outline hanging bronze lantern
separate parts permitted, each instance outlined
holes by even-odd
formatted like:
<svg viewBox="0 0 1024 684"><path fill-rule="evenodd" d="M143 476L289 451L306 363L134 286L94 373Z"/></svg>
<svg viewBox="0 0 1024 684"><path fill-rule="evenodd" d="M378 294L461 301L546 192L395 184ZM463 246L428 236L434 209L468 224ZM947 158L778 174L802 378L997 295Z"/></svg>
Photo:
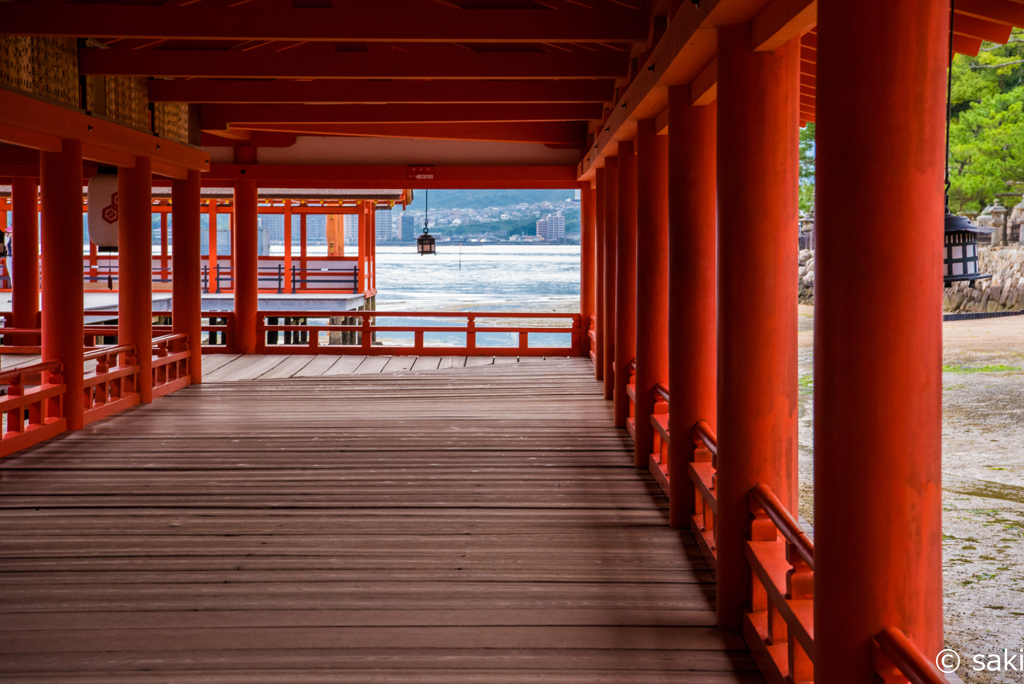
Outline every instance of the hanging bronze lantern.
<svg viewBox="0 0 1024 684"><path fill-rule="evenodd" d="M417 238L417 250L419 254L436 254L435 247L435 238L429 234L428 230L425 226L423 234Z"/></svg>
<svg viewBox="0 0 1024 684"><path fill-rule="evenodd" d="M426 203L425 216L423 232L417 239L417 251L420 255L431 254L436 254L435 247L435 238L429 234L429 190L425 193Z"/></svg>
<svg viewBox="0 0 1024 684"><path fill-rule="evenodd" d="M965 217L946 212L945 216L944 265L944 283L946 287L958 281L968 281L972 288L975 281L991 278L991 274L980 274L977 234L991 234L994 229L977 226Z"/></svg>

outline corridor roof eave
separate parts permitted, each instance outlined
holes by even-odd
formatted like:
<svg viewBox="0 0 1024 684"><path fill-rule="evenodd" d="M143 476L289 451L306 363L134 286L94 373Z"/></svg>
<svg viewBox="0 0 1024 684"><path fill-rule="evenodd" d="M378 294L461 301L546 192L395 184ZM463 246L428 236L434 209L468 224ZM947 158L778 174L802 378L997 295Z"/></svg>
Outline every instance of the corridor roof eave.
<svg viewBox="0 0 1024 684"><path fill-rule="evenodd" d="M412 192L402 189L343 189L321 188L260 188L257 195L262 199L360 200L401 202L404 196L411 196ZM230 187L206 187L201 190L201 198L229 199L233 197L234 190ZM152 195L154 199L168 199L171 195L169 186L153 185ZM9 198L12 193L12 185L0 185L0 197ZM83 186L83 197L87 192L87 188Z"/></svg>

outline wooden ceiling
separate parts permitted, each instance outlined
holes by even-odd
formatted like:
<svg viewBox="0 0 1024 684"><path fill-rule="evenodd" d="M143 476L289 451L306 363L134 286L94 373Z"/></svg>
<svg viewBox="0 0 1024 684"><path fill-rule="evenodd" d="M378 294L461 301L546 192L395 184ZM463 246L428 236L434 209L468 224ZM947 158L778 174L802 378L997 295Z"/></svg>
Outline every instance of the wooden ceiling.
<svg viewBox="0 0 1024 684"><path fill-rule="evenodd" d="M381 136L528 142L580 149L582 178L615 148L610 143L632 137L637 119L657 117L665 109L667 86L690 83L699 103L714 100L717 77L714 27L730 23L753 22L756 49L767 50L795 37L801 40L801 121L814 121L816 82L816 4L815 0L530 0L106 0L82 2L0 2L0 31L10 34L86 37L92 39L80 52L81 75L150 77L150 101L198 104L203 130L223 140L269 133L312 135ZM958 53L977 54L983 40L1005 43L1013 26L1024 26L1024 0L957 0L954 45Z"/></svg>

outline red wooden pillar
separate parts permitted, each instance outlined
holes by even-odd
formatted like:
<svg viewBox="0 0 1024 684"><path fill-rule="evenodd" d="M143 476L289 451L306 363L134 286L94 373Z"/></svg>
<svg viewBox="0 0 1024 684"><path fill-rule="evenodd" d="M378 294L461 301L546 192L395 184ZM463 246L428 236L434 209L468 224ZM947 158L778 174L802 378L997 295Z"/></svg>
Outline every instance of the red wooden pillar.
<svg viewBox="0 0 1024 684"><path fill-rule="evenodd" d="M597 168L596 173L595 206L595 306L595 338L594 342L595 362L595 380L603 380L604 372L605 354L603 332L606 324L604 318L606 289L604 268L606 247L605 224L605 214L606 180L604 168Z"/></svg>
<svg viewBox="0 0 1024 684"><path fill-rule="evenodd" d="M217 231L218 225L218 206L216 198L211 197L208 201L209 235L209 247L208 252L209 274L210 281L209 291L213 293L218 293L221 291L220 284L220 280L218 276L218 247L217 243L218 235Z"/></svg>
<svg viewBox="0 0 1024 684"><path fill-rule="evenodd" d="M173 265L172 320L174 332L187 333L192 354L189 365L192 382L197 385L202 379L201 261L200 244L201 240L200 173L196 171L188 171L186 179L174 180L172 184Z"/></svg>
<svg viewBox="0 0 1024 684"><path fill-rule="evenodd" d="M635 356L636 327L636 251L637 205L637 165L633 141L625 141L618 144L618 190L615 268L615 337L614 420L614 425L625 428L629 409L629 401L626 391L629 380L628 366Z"/></svg>
<svg viewBox="0 0 1024 684"><path fill-rule="evenodd" d="M595 281L596 255L595 193L592 188L587 187L581 190L581 293L580 297L581 331L581 356L588 356L591 350L590 338L588 332L590 320L595 308Z"/></svg>
<svg viewBox="0 0 1024 684"><path fill-rule="evenodd" d="M931 661L943 647L941 499L941 307L943 291L943 149L949 3L918 0L871 0L854 4L831 0L819 3L817 218L815 349L815 680L822 682L872 681L869 640L887 625L902 629ZM907 231L892 231L894 225L913 226ZM885 250L871 248L884 239Z"/></svg>
<svg viewBox="0 0 1024 684"><path fill-rule="evenodd" d="M292 283L292 212L290 199L285 199L283 211L284 231L284 254L283 259L284 281L284 292L289 294L293 292Z"/></svg>
<svg viewBox="0 0 1024 684"><path fill-rule="evenodd" d="M716 302L716 105L692 106L689 86L677 86L669 89L669 278L669 385L672 389L668 429L673 437L669 446L670 525L677 528L688 528L694 508L694 489L688 474L688 466L694 451L691 430L698 421L705 420L717 433Z"/></svg>
<svg viewBox="0 0 1024 684"><path fill-rule="evenodd" d="M84 342L83 244L84 240L82 202L83 173L81 141L64 139L61 152L40 152L40 191L42 203L41 250L42 282L41 333L42 361L59 360L64 365L61 375L66 386L64 407L68 430L80 430L84 424L83 364Z"/></svg>
<svg viewBox="0 0 1024 684"><path fill-rule="evenodd" d="M12 300L13 326L17 328L37 328L39 313L39 222L38 183L35 178L13 177L12 182L12 214L11 218L12 242ZM20 341L26 345L35 345L38 339L26 338Z"/></svg>
<svg viewBox="0 0 1024 684"><path fill-rule="evenodd" d="M137 363L140 367L137 388L142 403L152 403L152 223L152 183L151 158L136 156L134 168L118 168L118 194L119 216L118 239L118 290L119 300L118 343L135 345Z"/></svg>
<svg viewBox="0 0 1024 684"><path fill-rule="evenodd" d="M636 467L647 469L653 448L654 433L649 418L654 409L653 388L658 382L668 384L668 221L667 136L657 136L654 119L637 121L637 153L636 260L635 299L636 323L635 350L637 365L635 388L636 398L636 411L634 455Z"/></svg>
<svg viewBox="0 0 1024 684"><path fill-rule="evenodd" d="M616 271L616 240L618 216L618 157L606 157L605 164L604 237L604 290L603 327L602 336L604 348L603 383L603 395L605 399L613 400L614 388L615 337L615 317L616 299L615 295Z"/></svg>
<svg viewBox="0 0 1024 684"><path fill-rule="evenodd" d="M750 24L719 27L718 34L718 202L721 207L718 236L718 515L717 609L719 627L739 632L750 592L750 572L744 556L744 541L749 535L750 518L749 493L756 484L767 484L789 510L796 513L797 493L797 264L796 231L798 215L798 89L799 39L794 39L774 52L752 52Z"/></svg>
<svg viewBox="0 0 1024 684"><path fill-rule="evenodd" d="M237 352L244 354L255 354L257 343L258 274L258 193L255 181L247 180L239 180L234 183L234 218L232 251L234 262L234 299Z"/></svg>

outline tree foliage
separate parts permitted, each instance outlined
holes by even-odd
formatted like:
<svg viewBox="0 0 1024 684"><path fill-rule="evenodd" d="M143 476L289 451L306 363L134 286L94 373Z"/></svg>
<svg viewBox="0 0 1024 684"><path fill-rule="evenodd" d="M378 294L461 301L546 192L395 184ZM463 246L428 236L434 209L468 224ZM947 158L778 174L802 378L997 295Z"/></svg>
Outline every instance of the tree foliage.
<svg viewBox="0 0 1024 684"><path fill-rule="evenodd" d="M800 169L799 184L799 211L806 213L814 209L815 176L815 123L808 123L805 128L800 130L799 139L799 165Z"/></svg>
<svg viewBox="0 0 1024 684"><path fill-rule="evenodd" d="M953 116L950 128L950 209L955 212L979 211L992 202L995 197L1010 192L1007 181L1024 181L1024 31L1014 30L1010 43L1003 45L984 43L978 57L958 55L952 65L952 102Z"/></svg>

